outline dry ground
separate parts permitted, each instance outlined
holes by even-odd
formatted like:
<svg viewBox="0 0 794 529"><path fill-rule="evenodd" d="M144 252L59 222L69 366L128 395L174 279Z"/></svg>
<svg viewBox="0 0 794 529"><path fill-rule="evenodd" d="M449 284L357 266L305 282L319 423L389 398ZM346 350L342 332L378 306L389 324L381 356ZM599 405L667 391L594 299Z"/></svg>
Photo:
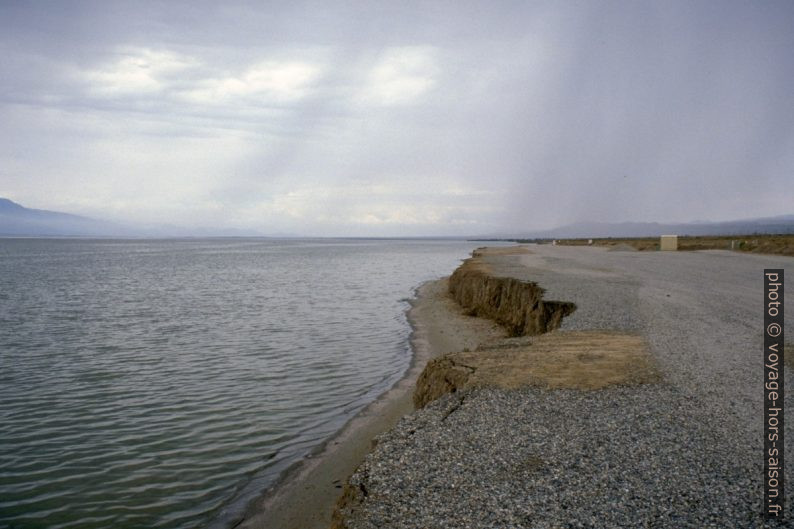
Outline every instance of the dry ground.
<svg viewBox="0 0 794 529"><path fill-rule="evenodd" d="M421 407L447 393L474 387L497 387L509 389L531 386L552 389L570 388L584 390L597 390L613 385L631 385L659 382L662 376L648 351L646 339L635 334L612 331L558 331L530 338L507 339L492 345L481 346L477 351L452 353L430 361L418 380L414 400L416 406Z"/></svg>
<svg viewBox="0 0 794 529"><path fill-rule="evenodd" d="M731 249L742 252L783 255L794 256L794 234L787 235L745 235L723 236L678 236L678 249L683 251L692 250L719 249ZM644 238L598 238L592 239L593 245L610 247L620 245L629 245L641 251L659 250L659 237L646 237ZM589 239L579 238L575 239L559 239L557 243L563 245L589 245Z"/></svg>

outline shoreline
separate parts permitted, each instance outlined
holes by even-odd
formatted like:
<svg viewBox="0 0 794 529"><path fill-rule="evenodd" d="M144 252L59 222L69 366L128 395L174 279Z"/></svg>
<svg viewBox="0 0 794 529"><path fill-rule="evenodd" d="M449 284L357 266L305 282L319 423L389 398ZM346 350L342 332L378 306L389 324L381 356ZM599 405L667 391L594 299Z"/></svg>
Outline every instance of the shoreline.
<svg viewBox="0 0 794 529"><path fill-rule="evenodd" d="M514 337L473 350L463 350L432 360L420 378L419 409L383 436L348 482L333 528L511 527L754 527L764 523L757 505L764 488L752 456L762 433L755 418L762 399L756 379L756 308L763 293L753 286L762 267L785 267L787 258L738 255L724 251L646 253L546 245L507 259L494 252L476 252L466 280L453 278L453 296L471 312L497 318L514 328ZM543 309L547 299L575 304L561 329L535 324L533 313L555 315ZM533 285L539 289L543 299L535 299ZM769 521L769 527L789 526Z"/></svg>
<svg viewBox="0 0 794 529"><path fill-rule="evenodd" d="M467 316L448 295L448 277L426 282L417 287L406 315L411 328L410 343L412 354L411 363L401 378L347 422L342 428L303 459L291 465L267 491L248 505L241 520L233 525L233 529L329 529L334 509L343 492L343 486L373 447L373 440L379 435L391 430L401 418L414 410L413 395L418 377L430 359L444 354L469 348L473 349L483 341L504 335L504 330L492 321ZM450 318L465 321L465 325L450 325Z"/></svg>

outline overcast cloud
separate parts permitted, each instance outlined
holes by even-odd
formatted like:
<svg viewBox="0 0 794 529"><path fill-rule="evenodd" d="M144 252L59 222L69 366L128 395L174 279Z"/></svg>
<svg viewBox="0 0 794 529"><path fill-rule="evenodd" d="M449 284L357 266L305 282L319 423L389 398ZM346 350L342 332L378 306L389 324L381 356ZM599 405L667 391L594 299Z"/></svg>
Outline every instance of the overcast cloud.
<svg viewBox="0 0 794 529"><path fill-rule="evenodd" d="M271 3L185 2L2 2L0 11L0 194L25 205L124 221L238 228L308 235L404 235L512 233L580 221L663 221L720 220L794 213L794 3L717 1L446 3L360 2Z"/></svg>

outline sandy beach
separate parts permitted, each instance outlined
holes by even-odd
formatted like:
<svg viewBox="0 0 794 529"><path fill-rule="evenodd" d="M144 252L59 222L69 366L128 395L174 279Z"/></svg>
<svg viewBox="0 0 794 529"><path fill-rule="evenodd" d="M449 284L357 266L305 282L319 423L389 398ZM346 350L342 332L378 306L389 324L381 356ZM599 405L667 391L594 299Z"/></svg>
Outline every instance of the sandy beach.
<svg viewBox="0 0 794 529"><path fill-rule="evenodd" d="M324 528L437 527L762 527L759 514L762 488L758 470L762 450L760 364L761 275L764 268L783 268L792 261L786 257L743 255L722 251L645 253L594 248L531 246L529 250L484 252L474 261L485 274L480 287L458 288L456 296L467 308L452 299L448 279L422 285L410 313L416 358L405 378L349 424L317 454L291 471L279 487L255 504L241 527ZM576 309L558 320L559 330L540 317L557 313L561 303L575 303ZM499 291L498 311L476 307L477 298L487 305ZM515 336L526 328L552 331L538 336ZM331 513L344 491L333 520ZM421 409L413 412L412 396Z"/></svg>
<svg viewBox="0 0 794 529"><path fill-rule="evenodd" d="M411 366L402 379L354 418L336 435L322 446L308 459L302 461L289 470L275 486L250 506L244 519L234 527L265 529L327 529L331 525L334 508L343 491L343 485L372 449L374 438L390 429L404 416L413 411L413 395L417 378L430 358L451 352L477 348L480 343L505 337L505 330L490 320L465 315L462 309L449 297L447 279L425 283L419 288L408 314L413 330L411 340L414 356Z"/></svg>

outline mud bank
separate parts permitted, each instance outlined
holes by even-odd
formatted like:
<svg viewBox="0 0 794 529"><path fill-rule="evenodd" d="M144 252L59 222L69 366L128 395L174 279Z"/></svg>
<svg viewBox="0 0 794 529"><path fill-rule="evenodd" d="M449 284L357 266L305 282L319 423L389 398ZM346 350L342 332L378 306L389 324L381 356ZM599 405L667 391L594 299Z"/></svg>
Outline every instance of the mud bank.
<svg viewBox="0 0 794 529"><path fill-rule="evenodd" d="M518 336L542 334L559 328L562 318L571 314L577 306L571 302L543 300L544 289L534 282L495 275L487 258L508 255L519 255L527 251L522 247L517 248L483 248L475 251L472 258L465 261L451 276L449 282L449 291L455 301L472 315L491 319L504 326L511 335Z"/></svg>
<svg viewBox="0 0 794 529"><path fill-rule="evenodd" d="M418 379L413 403L417 409L447 394L474 388L490 387L511 390L530 386L548 389L596 390L616 385L629 386L659 382L661 375L648 350L646 339L636 334L612 331L558 331L530 339L513 339L503 340L476 350L451 353L430 361Z"/></svg>
<svg viewBox="0 0 794 529"><path fill-rule="evenodd" d="M492 322L466 316L449 295L447 279L426 283L419 288L408 314L408 319L413 329L411 340L414 356L411 366L403 378L355 417L338 433L309 458L299 463L275 486L250 506L244 518L234 529L327 529L332 522L332 514L345 482L372 449L372 438L389 430L404 416L413 411L412 397L418 376L432 356L468 349L476 349L479 345L505 337L504 329Z"/></svg>
<svg viewBox="0 0 794 529"><path fill-rule="evenodd" d="M544 370L555 372L557 367L538 362L537 369L528 371L520 367L527 362L526 347L531 343L528 338L559 328L563 318L576 309L575 303L543 300L544 290L534 282L499 276L491 265L510 256L517 256L528 252L525 247L479 248L446 280L446 305L441 307L450 314L457 314L457 319L446 317L435 320L435 333L460 334L468 327L481 325L488 321L496 322L503 331L501 336L495 334L470 349L466 348L426 355L432 357L416 381L413 402L417 409L446 394L473 387L487 386L519 387L543 375ZM348 528L344 514L355 510L368 495L367 489L348 480L333 515L332 529ZM537 358L545 351L535 347L530 354ZM511 349L514 354L504 354L505 349Z"/></svg>
<svg viewBox="0 0 794 529"><path fill-rule="evenodd" d="M660 527L790 527L789 520L771 524L762 520L757 504L764 491L755 456L760 431L756 412L764 402L757 383L757 311L762 295L757 286L759 268L787 266L786 258L736 255L728 252L608 252L600 248L575 248L546 245L531 248L531 255L483 256L473 262L498 274L537 281L558 299L576 302L576 314L551 333L505 338L438 357L424 371L440 384L428 383L427 405L405 416L392 430L378 437L377 445L347 482L346 497L339 506L336 526L350 529L512 527ZM445 327L447 334L460 329Z"/></svg>
<svg viewBox="0 0 794 529"><path fill-rule="evenodd" d="M519 256L529 251L523 247L479 249L453 273L449 283L451 296L471 313L491 318L504 326L514 337L483 344L476 350L450 353L429 361L418 379L413 401L417 409L447 394L473 388L491 387L509 389L531 386L547 389L565 389L594 390L616 385L626 386L659 382L661 375L648 350L647 341L637 334L617 331L567 331L549 332L559 328L563 319L577 308L572 302L543 300L544 290L538 284L495 273L511 256Z"/></svg>

